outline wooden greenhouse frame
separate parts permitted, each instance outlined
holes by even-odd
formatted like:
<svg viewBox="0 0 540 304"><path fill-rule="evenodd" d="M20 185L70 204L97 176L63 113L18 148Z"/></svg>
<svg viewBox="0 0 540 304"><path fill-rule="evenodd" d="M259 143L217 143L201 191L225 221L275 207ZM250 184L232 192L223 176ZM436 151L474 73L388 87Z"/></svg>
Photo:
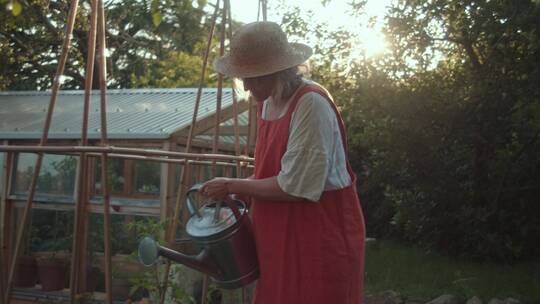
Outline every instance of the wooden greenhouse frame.
<svg viewBox="0 0 540 304"><path fill-rule="evenodd" d="M151 148L139 148L140 140L109 140L107 129L107 110L105 15L103 0L91 0L91 11L89 28L87 61L81 137L77 144L68 140L49 140L49 133L60 87L60 79L63 74L71 43L71 39L79 4L79 0L73 0L71 3L58 65L51 89L51 95L44 125L39 143L29 141L22 145L6 140L0 142L0 151L5 153L4 165L0 172L3 183L0 206L0 269L7 270L0 272L0 302L8 304L12 299L12 289L16 265L24 246L22 240L27 229L30 214L35 206L34 201L38 179L45 154L75 155L79 157L75 190L75 204L67 206L58 204L36 205L41 208L64 209L74 210L73 240L71 254L69 297L71 303L77 302L85 285L86 257L86 240L88 232L88 213L99 213L103 215L104 237L105 303L112 303L111 287L112 273L111 259L110 222L111 210L108 174L109 158L160 162L161 166L161 178L160 203L160 217L169 223L164 235L170 247L174 244L185 194L193 180L200 180L200 165L211 166L214 177L218 168L236 168L236 172L244 176L249 175L254 161L249 155L255 133L253 101L238 102L233 85L233 105L222 110L223 75L218 77L215 115L199 120L197 116L207 64L218 16L221 16L220 55L224 55L226 39L232 37L230 1L224 0L222 5L216 0L200 78L192 121L189 126L174 133L167 141L146 142ZM16 153L37 153L37 158L26 201L15 202L9 198ZM88 135L88 117L94 67L96 56L99 71L101 134L99 141L90 141ZM91 174L90 159L99 159L101 164L102 205L89 204L90 192L88 178ZM228 150L234 155L220 153L225 151L219 147L220 123L229 118L234 119L234 125L225 131L234 133L235 145ZM239 141L240 129L238 122L238 113L249 110L248 126L242 133L247 133L247 143L243 151ZM201 145L194 144L194 136L213 130L213 140L211 144ZM177 164L183 165L179 184L175 184L175 168ZM23 209L20 221L15 223L12 214L16 207ZM259 9L266 21L266 0L259 0ZM205 303L209 280L205 277L201 302ZM167 281L170 265L169 261L163 279ZM127 213L138 211L126 206L123 211ZM181 146L185 147L184 151L178 151ZM228 174L233 170L223 169ZM166 300L162 296L161 303Z"/></svg>

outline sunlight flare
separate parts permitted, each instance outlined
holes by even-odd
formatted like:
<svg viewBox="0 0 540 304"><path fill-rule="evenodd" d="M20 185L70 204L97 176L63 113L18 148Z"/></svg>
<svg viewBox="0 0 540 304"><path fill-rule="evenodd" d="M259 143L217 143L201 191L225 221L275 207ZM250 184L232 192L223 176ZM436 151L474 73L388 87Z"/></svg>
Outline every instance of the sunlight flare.
<svg viewBox="0 0 540 304"><path fill-rule="evenodd" d="M367 29L359 34L359 39L361 44L359 47L363 49L363 53L365 54L365 57L370 57L382 54L388 50L388 46L384 34L376 30L372 29Z"/></svg>

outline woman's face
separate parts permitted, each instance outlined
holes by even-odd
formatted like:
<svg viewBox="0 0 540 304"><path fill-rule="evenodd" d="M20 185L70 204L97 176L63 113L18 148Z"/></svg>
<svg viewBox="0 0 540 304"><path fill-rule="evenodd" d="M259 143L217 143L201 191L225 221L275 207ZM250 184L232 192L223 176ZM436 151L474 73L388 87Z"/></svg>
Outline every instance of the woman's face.
<svg viewBox="0 0 540 304"><path fill-rule="evenodd" d="M253 97L258 101L263 101L268 98L271 94L275 84L275 79L274 74L270 74L272 75L267 75L258 77L248 78L242 78L244 89L246 91L250 91Z"/></svg>

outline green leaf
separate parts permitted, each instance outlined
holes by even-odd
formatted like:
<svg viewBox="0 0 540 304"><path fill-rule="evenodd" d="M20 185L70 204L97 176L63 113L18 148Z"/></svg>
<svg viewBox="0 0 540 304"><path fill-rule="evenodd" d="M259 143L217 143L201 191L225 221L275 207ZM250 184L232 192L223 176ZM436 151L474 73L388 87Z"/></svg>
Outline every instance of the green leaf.
<svg viewBox="0 0 540 304"><path fill-rule="evenodd" d="M160 13L158 12L154 12L152 15L152 20L155 27L159 26L159 25L161 22L162 18Z"/></svg>
<svg viewBox="0 0 540 304"><path fill-rule="evenodd" d="M18 1L14 0L12 3L12 13L14 16L18 16L22 11L22 7L20 3Z"/></svg>

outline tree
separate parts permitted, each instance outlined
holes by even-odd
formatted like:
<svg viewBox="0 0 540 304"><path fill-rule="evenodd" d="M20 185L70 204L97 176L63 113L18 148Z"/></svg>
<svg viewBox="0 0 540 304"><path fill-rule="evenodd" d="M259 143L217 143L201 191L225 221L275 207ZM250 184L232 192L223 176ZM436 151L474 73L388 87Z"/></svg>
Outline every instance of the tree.
<svg viewBox="0 0 540 304"><path fill-rule="evenodd" d="M531 257L539 253L533 241L540 236L539 220L533 215L539 211L536 201L540 191L540 169L539 116L540 102L539 44L540 40L538 16L540 4L529 1L401 1L389 12L387 29L394 45L396 65L406 66L407 60L414 59L418 64L401 78L403 95L396 113L391 114L397 126L401 125L409 140L399 146L406 174L399 179L406 182L401 185L395 184L392 193L398 203L396 223L407 238L430 244L454 254L467 254L477 257L509 260ZM403 117L408 112L411 117Z"/></svg>
<svg viewBox="0 0 540 304"><path fill-rule="evenodd" d="M384 185L378 195L386 209L392 209L390 221L400 237L440 249L449 254L504 260L511 260L532 257L539 252L533 240L539 236L536 201L540 190L538 129L539 124L538 21L539 5L529 1L497 2L487 1L401 1L391 9L387 18L387 30L394 52L391 64L378 68L396 80L391 91L394 98L376 98L374 104L352 105L350 109L361 109L371 115L351 114L358 118L369 119L370 123L358 125L362 133L356 134L358 143L368 152L364 156L379 179L373 182ZM376 92L365 86L358 96L370 96Z"/></svg>
<svg viewBox="0 0 540 304"><path fill-rule="evenodd" d="M540 115L539 23L540 3L533 1L437 1L404 0L395 2L387 13L385 32L393 52L383 57L357 61L347 59L354 43L345 31L326 31L324 27L311 24L298 11L286 16L284 22L290 33L308 38L315 36L315 52L312 68L312 77L327 86L341 109L349 130L350 158L359 177L360 196L367 220L368 234L378 237L399 237L451 255L510 261L537 257L540 252L535 240L540 237L540 221L536 215L540 212L537 200L540 195ZM353 13L362 14L363 2L354 2ZM321 48L326 42L331 48Z"/></svg>
<svg viewBox="0 0 540 304"><path fill-rule="evenodd" d="M204 8L206 1L202 0L195 2L187 0L150 1L136 0L111 1L106 3L109 86L113 88L149 87L158 86L193 86L198 80L202 63L202 48L206 40L208 30L206 24ZM70 1L64 0L53 1L25 0L18 1L22 9L16 16L12 11L4 10L7 0L0 0L0 25L0 90L43 90L51 87L63 37L65 24ZM83 1L80 6L73 35L72 48L66 68L63 89L81 89L84 85L88 35L89 1ZM93 84L97 88L99 74L95 71Z"/></svg>

